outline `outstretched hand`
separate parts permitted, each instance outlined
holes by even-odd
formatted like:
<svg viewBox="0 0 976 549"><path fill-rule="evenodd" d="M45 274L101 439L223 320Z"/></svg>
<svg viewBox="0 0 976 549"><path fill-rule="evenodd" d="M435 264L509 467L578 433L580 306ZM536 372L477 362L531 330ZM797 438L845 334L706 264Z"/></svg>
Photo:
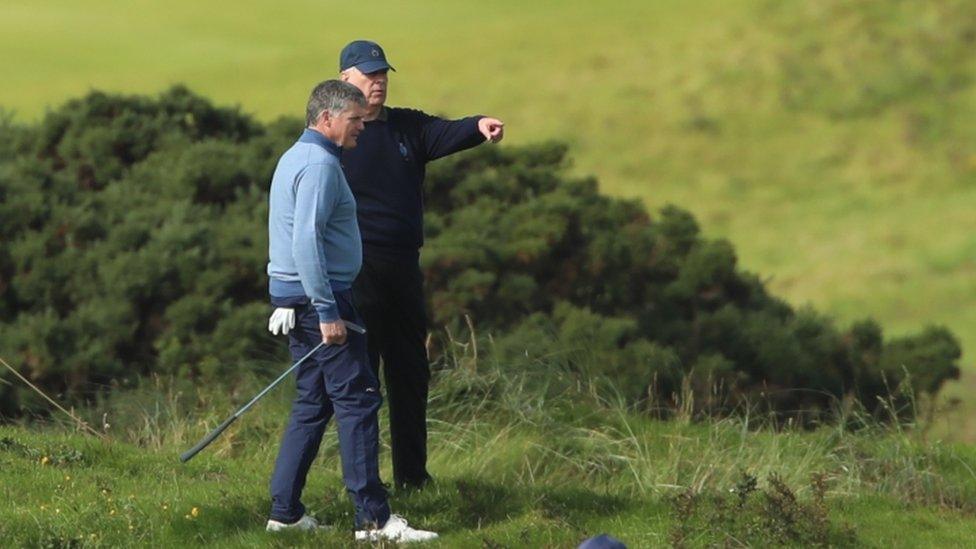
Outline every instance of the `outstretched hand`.
<svg viewBox="0 0 976 549"><path fill-rule="evenodd" d="M494 143L496 143L502 140L504 136L504 123L500 120L489 117L484 117L479 120L478 124L478 128L487 141Z"/></svg>

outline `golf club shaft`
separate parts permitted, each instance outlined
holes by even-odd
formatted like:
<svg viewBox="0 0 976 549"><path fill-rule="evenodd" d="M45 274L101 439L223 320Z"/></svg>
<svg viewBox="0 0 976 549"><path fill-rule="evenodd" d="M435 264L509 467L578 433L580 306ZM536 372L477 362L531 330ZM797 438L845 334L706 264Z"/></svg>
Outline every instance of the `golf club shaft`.
<svg viewBox="0 0 976 549"><path fill-rule="evenodd" d="M271 390L287 377L307 359L314 353L320 349L325 343L323 340L304 356L296 362L257 395L217 427L213 430L196 445L182 454L180 457L181 462L186 462L210 444L239 417ZM354 323L343 320L346 327L361 334L365 334L365 329Z"/></svg>
<svg viewBox="0 0 976 549"><path fill-rule="evenodd" d="M326 342L322 341L308 353L290 367L269 385L250 401L214 429L192 448L183 453L180 457L181 462L186 462L210 444L239 417L251 407L256 402L277 385L314 353L320 349Z"/></svg>

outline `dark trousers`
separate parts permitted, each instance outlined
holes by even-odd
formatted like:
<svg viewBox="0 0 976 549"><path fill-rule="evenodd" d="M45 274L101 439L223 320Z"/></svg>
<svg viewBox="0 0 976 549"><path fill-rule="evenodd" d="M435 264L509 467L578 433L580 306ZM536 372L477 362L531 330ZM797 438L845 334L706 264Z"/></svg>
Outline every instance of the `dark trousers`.
<svg viewBox="0 0 976 549"><path fill-rule="evenodd" d="M349 330L346 344L324 346L298 368L296 375L297 394L293 404L289 423L285 431L270 483L272 519L289 523L300 519L306 510L300 500L309 469L318 452L323 433L330 418L336 416L344 483L355 508L356 527L362 527L372 523L382 526L390 516L387 493L380 480L378 465L379 442L377 413L382 401L376 377L368 363L365 336ZM271 298L275 307L291 307L295 309L296 327L288 334L290 350L295 361L304 356L322 341L318 316L306 298ZM352 290L334 292L341 317L359 324L363 323L352 304Z"/></svg>
<svg viewBox="0 0 976 549"><path fill-rule="evenodd" d="M398 485L420 486L430 478L426 468L427 448L426 410L430 377L430 370L426 352L427 319L423 290L423 277L419 267L418 254L390 255L371 253L368 249L364 251L363 267L354 284L356 301L365 320L369 336L369 359L378 378L382 359L389 411L394 482Z"/></svg>

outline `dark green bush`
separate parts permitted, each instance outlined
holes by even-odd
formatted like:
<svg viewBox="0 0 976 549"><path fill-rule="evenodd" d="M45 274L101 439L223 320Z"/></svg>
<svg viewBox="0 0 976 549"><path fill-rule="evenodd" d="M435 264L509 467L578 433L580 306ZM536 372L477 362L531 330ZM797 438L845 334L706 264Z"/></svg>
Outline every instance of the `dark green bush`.
<svg viewBox="0 0 976 549"><path fill-rule="evenodd" d="M0 228L3 246L0 252L0 342L4 353L45 389L77 401L103 386L117 384L154 371L224 374L214 364L228 365L261 349L260 321L267 309L259 305L266 283L260 269L266 253L266 183L276 156L294 133L266 128L236 110L219 108L182 88L173 88L156 98L112 96L94 92L51 113L39 124L5 136L0 150L11 151L0 168ZM16 413L20 391L0 386L4 393L0 413Z"/></svg>
<svg viewBox="0 0 976 549"><path fill-rule="evenodd" d="M469 314L480 331L491 330L502 362L516 368L563 368L574 373L608 375L625 397L676 403L690 389L697 407L722 411L746 403L761 403L778 412L831 411L847 396L857 397L872 411L885 398L901 407L915 393L935 394L946 380L958 377L959 343L941 327L884 345L880 325L867 319L843 331L831 319L806 308L798 311L767 292L759 277L739 269L733 247L728 241L703 239L691 214L669 206L652 219L639 203L599 195L594 180L574 180L564 175L565 147L553 143L517 150L485 148L440 163L428 178L428 239L423 258L431 296L434 325L449 325L453 334L463 329L461 317Z"/></svg>
<svg viewBox="0 0 976 549"><path fill-rule="evenodd" d="M812 310L797 311L767 292L760 278L740 269L731 243L703 238L691 214L671 206L652 217L638 202L600 196L595 180L566 177L566 147L553 143L521 148L482 147L431 166L427 191L427 244L423 257L434 329L445 325L457 334L467 314L481 333L493 335L495 359L510 368L557 368L574 376L608 378L631 402L677 403L679 393L691 393L697 406L717 413L757 397L776 411L829 410L845 396L859 397L869 408L905 381L917 391L933 394L958 373L959 344L945 328L884 343L880 326L868 320L843 330ZM48 114L39 124L22 127L0 118L0 181L0 351L38 385L73 402L91 397L97 390L155 372L179 374L206 382L234 382L245 359L284 358L284 346L266 333L267 186L276 161L302 129L296 118L263 125L233 109L218 108L180 87L154 98L90 94ZM0 384L0 414L15 415L33 407L18 384Z"/></svg>

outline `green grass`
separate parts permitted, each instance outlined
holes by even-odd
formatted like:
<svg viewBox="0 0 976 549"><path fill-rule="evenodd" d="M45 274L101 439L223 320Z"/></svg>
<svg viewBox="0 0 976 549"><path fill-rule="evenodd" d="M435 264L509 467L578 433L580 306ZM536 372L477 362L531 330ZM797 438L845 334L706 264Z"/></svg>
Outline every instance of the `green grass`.
<svg viewBox="0 0 976 549"><path fill-rule="evenodd" d="M575 392L549 398L504 387L489 376L442 375L434 403L432 469L439 481L430 491L394 494L394 506L413 521L442 531L445 546L571 546L587 535L609 531L635 547L667 545L677 524L671 499L689 488L703 494L725 494L747 470L765 486L770 474L780 473L803 501L810 501L809 475L826 474L831 539L850 524L858 545L881 547L962 546L975 544L976 458L971 447L939 442L935 437L976 442L976 421L966 400L976 386L971 350L976 346L976 234L972 229L972 204L976 203L976 89L972 54L948 66L924 57L875 55L854 9L817 14L760 0L697 2L372 2L369 8L308 2L85 2L12 0L0 4L0 103L25 121L90 88L150 94L178 82L265 119L301 112L310 85L335 73L337 51L349 40L368 36L383 43L395 67L390 102L453 115L482 112L505 118L511 144L558 138L572 144L577 173L595 175L610 194L638 197L653 207L672 201L696 213L709 235L731 238L745 267L769 277L774 290L797 304L809 302L845 322L868 315L878 317L891 335L914 330L924 323L948 324L964 341L966 378L948 392L965 400L959 411L942 415L928 434L871 427L855 434L835 428L782 433L732 420L702 425L657 422ZM347 545L352 520L340 484L333 436L312 472L307 501L319 517L337 525L337 532L317 537L269 537L260 530L268 503L265 488L288 397L280 392L187 467L175 457L249 393L160 392L151 387L88 411L93 421L107 411L113 442L103 443L51 427L2 427L0 437L13 441L0 451L0 538L9 544L42 546L197 545L207 541L220 546ZM858 74L892 93L866 114L832 115L821 108L787 105L783 93L817 66L833 70L840 83L807 96L810 103L840 104L859 88ZM872 30L904 35L900 43L913 44L914 32L943 23L933 12L965 2L875 4L885 16ZM721 524L692 532L691 543L728 542ZM790 66L789 58L808 42L821 44L819 53ZM914 67L930 83L914 87L899 79ZM767 546L770 533L759 528L749 543ZM959 82L944 89L931 84L948 74ZM946 51L942 43L921 51Z"/></svg>
<svg viewBox="0 0 976 549"><path fill-rule="evenodd" d="M973 55L945 60L930 53L965 48L966 33L930 30L973 19L964 2L949 0L923 4L865 3L854 9L835 2L779 7L763 0L618 2L607 5L588 2L373 2L367 11L353 4L324 6L314 2L85 2L13 0L0 5L0 69L5 81L0 103L26 120L91 88L150 94L180 81L222 103L236 104L264 119L300 113L310 84L336 73L337 52L348 40L367 36L381 41L398 71L393 75L391 102L454 115L484 111L506 119L509 143L557 139L572 143L577 173L596 175L608 193L642 198L652 208L672 201L695 212L709 235L731 238L745 266L770 278L773 289L797 304L809 302L846 322L869 315L878 317L892 334L914 330L924 323L944 323L956 331L968 350L976 345L976 234L971 229L971 205L976 202L976 92ZM872 41L872 36L895 37L892 52ZM959 395L974 387L976 376L970 375ZM972 354L967 352L963 362L972 373ZM800 100L785 99L800 85ZM965 436L976 441L976 423Z"/></svg>
<svg viewBox="0 0 976 549"><path fill-rule="evenodd" d="M918 55L947 48L926 33L927 26L974 19L953 0L896 7L879 1L857 11L822 2L825 8L777 8L762 0L592 3L588 2L375 2L368 11L353 5L324 7L313 2L88 2L12 1L0 6L0 68L5 84L0 103L23 119L36 118L47 108L92 89L149 93L181 81L221 103L237 104L262 118L299 114L311 83L335 74L338 50L350 39L368 36L382 42L398 72L393 76L391 102L448 114L491 113L508 121L508 142L521 143L554 138L571 142L577 173L594 174L608 193L642 198L652 208L671 201L695 212L709 235L731 238L745 267L770 278L773 289L796 304L811 303L846 322L866 316L877 316L893 335L913 330L926 323L944 323L960 335L965 350L976 348L976 234L971 229L971 205L976 203L976 87L972 84L976 59L970 55L947 62ZM816 105L849 105L865 85L879 87L881 99L862 102L869 114L832 115ZM798 108L783 100L796 80L822 68L836 78L817 80ZM972 354L964 354L967 377L949 393L963 397L976 387ZM872 35L894 36L907 46L890 54L869 42ZM953 435L976 442L976 422L969 421ZM940 88L933 82L956 78L958 85ZM805 43L818 44L820 54L805 54Z"/></svg>
<svg viewBox="0 0 976 549"><path fill-rule="evenodd" d="M710 422L658 421L626 409L599 387L553 371L544 385L536 376L507 373L469 358L436 372L431 402L431 469L437 480L428 490L392 493L392 507L415 523L439 531L443 547L572 547L590 535L608 531L633 547L800 544L816 541L841 546L886 547L963 546L976 542L976 449L925 437L924 430L864 423L856 430L825 426L817 430L773 429L769 419L743 417ZM269 503L265 488L289 404L290 390L277 390L193 461L181 465L176 457L254 390L257 381L243 381L234 390L196 389L187 383L158 381L113 396L82 414L109 434L111 442L80 435L65 425L40 424L0 427L0 534L7 544L35 546L206 545L227 546L348 546L352 527L351 506L342 490L336 439L331 430L312 470L304 501L313 513L336 528L324 534L271 536L261 530ZM758 478L758 489L736 506L746 475ZM790 495L774 499L776 478L780 476ZM819 504L812 478L821 478L825 497ZM382 475L389 479L388 450L384 446Z"/></svg>

